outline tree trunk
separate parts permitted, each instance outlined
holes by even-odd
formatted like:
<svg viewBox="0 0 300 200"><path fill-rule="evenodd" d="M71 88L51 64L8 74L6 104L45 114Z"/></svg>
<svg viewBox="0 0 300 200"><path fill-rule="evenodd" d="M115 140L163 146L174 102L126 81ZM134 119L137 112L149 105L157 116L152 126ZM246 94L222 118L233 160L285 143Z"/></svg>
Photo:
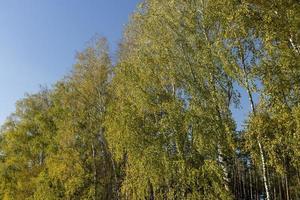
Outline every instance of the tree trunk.
<svg viewBox="0 0 300 200"><path fill-rule="evenodd" d="M118 199L119 197L118 191L116 186L117 182L117 178L115 164L111 154L109 150L107 142L104 136L104 131L105 130L101 129L98 135L98 140L103 148L104 153L106 161L111 164L112 172L111 172L113 177L112 190L113 194L111 195L113 199Z"/></svg>
<svg viewBox="0 0 300 200"><path fill-rule="evenodd" d="M93 164L94 172L93 176L94 188L94 195L93 199L96 200L97 200L98 196L98 190L97 186L98 188L97 179L98 179L97 175L97 171L96 156L96 151L94 145L92 145L92 150Z"/></svg>
<svg viewBox="0 0 300 200"><path fill-rule="evenodd" d="M263 176L263 180L265 189L266 196L266 200L270 200L269 192L268 181L266 173L266 169L265 158L262 144L261 143L260 139L258 136L257 141L259 148L262 165ZM255 117L256 113L256 112L254 103L252 93L250 89L248 78L248 74L246 70L246 66L244 62L244 56L242 56L243 69L245 86L248 94L248 98L251 106L252 112L254 115Z"/></svg>
<svg viewBox="0 0 300 200"><path fill-rule="evenodd" d="M262 165L263 175L263 179L266 195L266 199L269 200L270 200L269 191L268 184L267 175L266 177L266 172L265 159L263 149L260 141L258 138L258 142L260 153Z"/></svg>
<svg viewBox="0 0 300 200"><path fill-rule="evenodd" d="M286 197L287 200L291 199L289 197L289 191L288 180L287 175L284 175L285 183Z"/></svg>

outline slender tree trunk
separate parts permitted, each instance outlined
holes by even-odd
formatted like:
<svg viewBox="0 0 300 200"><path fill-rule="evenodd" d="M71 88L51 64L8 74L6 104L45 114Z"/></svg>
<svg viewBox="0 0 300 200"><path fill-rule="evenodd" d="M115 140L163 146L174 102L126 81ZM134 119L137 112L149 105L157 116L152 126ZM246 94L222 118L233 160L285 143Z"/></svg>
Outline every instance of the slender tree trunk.
<svg viewBox="0 0 300 200"><path fill-rule="evenodd" d="M297 170L297 179L298 187L296 188L300 189L300 179L299 170ZM295 199L300 199L299 194L299 192L296 192L296 196L297 198Z"/></svg>
<svg viewBox="0 0 300 200"><path fill-rule="evenodd" d="M112 168L112 173L111 171L113 178L114 182L112 184L112 192L115 193L111 196L113 196L113 199L118 199L119 197L118 191L116 186L117 184L117 180L116 169L114 161L108 147L108 145L103 133L104 131L105 130L101 129L98 135L98 139L103 148L103 150L105 155L105 159L110 163Z"/></svg>
<svg viewBox="0 0 300 200"><path fill-rule="evenodd" d="M247 196L246 191L246 180L245 171L246 170L242 169L242 173L243 171L242 175L243 189L243 197L245 200Z"/></svg>
<svg viewBox="0 0 300 200"><path fill-rule="evenodd" d="M249 182L250 190L250 199L252 200L253 198L253 190L252 183L253 185L252 180L252 171L250 167L249 172L249 176L250 174L249 178L250 184Z"/></svg>
<svg viewBox="0 0 300 200"><path fill-rule="evenodd" d="M268 185L268 181L266 173L266 169L265 158L262 144L261 143L260 139L258 136L257 141L259 148L262 165L263 176L263 180L265 189L266 196L266 200L270 200L269 189ZM248 80L248 74L246 70L246 66L244 62L244 56L242 56L243 69L245 86L248 94L248 98L251 106L252 112L255 116L256 114L256 112L253 98L252 93L250 89L249 83Z"/></svg>
<svg viewBox="0 0 300 200"><path fill-rule="evenodd" d="M273 199L276 200L277 199L276 194L276 187L274 185L273 190Z"/></svg>
<svg viewBox="0 0 300 200"><path fill-rule="evenodd" d="M258 180L256 175L256 200L259 200L259 191L260 193L259 189Z"/></svg>
<svg viewBox="0 0 300 200"><path fill-rule="evenodd" d="M222 169L223 173L223 180L225 183L225 187L226 191L229 191L229 188L228 183L229 185L228 171L225 165L225 164L222 151L220 145L218 145L218 160Z"/></svg>
<svg viewBox="0 0 300 200"><path fill-rule="evenodd" d="M279 199L282 199L282 192L281 183L280 185L281 181L280 179L279 181L278 187L279 189Z"/></svg>
<svg viewBox="0 0 300 200"><path fill-rule="evenodd" d="M97 171L96 156L96 151L94 145L92 145L92 150L93 164L94 172L93 176L94 188L94 195L93 199L96 200L97 200L98 195L97 193L98 189L97 186L98 188L97 179Z"/></svg>
<svg viewBox="0 0 300 200"><path fill-rule="evenodd" d="M288 180L287 175L284 175L285 183L286 196L286 200L289 200L290 199L289 195L289 191Z"/></svg>
<svg viewBox="0 0 300 200"><path fill-rule="evenodd" d="M237 196L236 187L236 173L234 168L233 171L233 178L232 176L233 182L233 186L234 196L236 197ZM234 166L236 166L236 160L235 159L234 163L235 161Z"/></svg>
<svg viewBox="0 0 300 200"><path fill-rule="evenodd" d="M296 44L295 44L293 39L291 35L289 38L290 39L288 39L293 49L296 53L300 54L300 47Z"/></svg>
<svg viewBox="0 0 300 200"><path fill-rule="evenodd" d="M269 200L270 200L269 191L268 182L266 174L266 170L265 159L263 149L260 141L258 138L258 142L257 140L259 147L260 153L262 165L263 175L263 179L266 195L266 199Z"/></svg>
<svg viewBox="0 0 300 200"><path fill-rule="evenodd" d="M155 199L153 186L151 182L150 181L149 179L148 181L148 188L149 186L148 190L149 189L148 193L149 191L149 200L154 200Z"/></svg>

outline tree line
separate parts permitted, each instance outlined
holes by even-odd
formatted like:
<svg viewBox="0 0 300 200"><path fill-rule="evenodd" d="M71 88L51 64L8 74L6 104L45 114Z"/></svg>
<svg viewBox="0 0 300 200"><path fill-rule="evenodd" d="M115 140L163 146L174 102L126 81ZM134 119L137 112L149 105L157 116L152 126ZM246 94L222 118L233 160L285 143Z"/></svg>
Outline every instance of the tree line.
<svg viewBox="0 0 300 200"><path fill-rule="evenodd" d="M117 52L118 58L115 63L111 60L106 38L98 38L90 43L85 50L77 54L73 70L49 89L45 88L18 101L15 112L9 116L1 129L0 142L0 198L6 200L21 200L25 199L48 200L65 199L69 200L84 199L98 200L121 199L127 200L136 199L171 199L175 200L188 199L287 200L300 199L300 17L300 4L297 0L146 0L138 6L125 30ZM241 131L237 129L237 121L232 114L234 108L250 110ZM249 108L241 108L240 99L248 99Z"/></svg>

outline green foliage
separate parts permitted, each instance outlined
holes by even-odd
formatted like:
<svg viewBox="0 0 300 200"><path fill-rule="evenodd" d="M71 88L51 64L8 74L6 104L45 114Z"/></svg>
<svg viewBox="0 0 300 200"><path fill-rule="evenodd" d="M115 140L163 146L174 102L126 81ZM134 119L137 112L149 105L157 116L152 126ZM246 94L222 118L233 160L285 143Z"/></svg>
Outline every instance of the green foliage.
<svg viewBox="0 0 300 200"><path fill-rule="evenodd" d="M98 37L82 52L77 54L76 63L71 73L50 89L42 89L36 94L28 95L16 104L16 110L2 127L0 138L0 199L94 199L175 199L262 199L299 199L300 195L300 86L299 45L300 4L295 0L262 1L258 0L197 0L187 1L145 0L137 8L124 32L116 64L112 65L106 40ZM243 130L238 131L231 112L233 107L239 107L239 100L249 98L249 113Z"/></svg>

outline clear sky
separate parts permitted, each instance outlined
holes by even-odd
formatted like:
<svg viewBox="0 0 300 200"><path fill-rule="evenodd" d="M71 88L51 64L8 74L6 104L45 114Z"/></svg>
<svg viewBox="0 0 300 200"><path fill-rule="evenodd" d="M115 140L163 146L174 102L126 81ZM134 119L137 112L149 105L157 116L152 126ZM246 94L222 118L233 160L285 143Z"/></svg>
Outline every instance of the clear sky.
<svg viewBox="0 0 300 200"><path fill-rule="evenodd" d="M96 34L107 37L109 41L112 51L116 49L118 43L121 38L123 28L128 21L130 15L134 10L140 0L0 0L0 108L0 124L2 124L7 116L14 111L16 101L24 96L26 92L32 93L38 91L40 85L46 85L50 86L65 75L71 69L76 51L82 50L87 42Z"/></svg>

